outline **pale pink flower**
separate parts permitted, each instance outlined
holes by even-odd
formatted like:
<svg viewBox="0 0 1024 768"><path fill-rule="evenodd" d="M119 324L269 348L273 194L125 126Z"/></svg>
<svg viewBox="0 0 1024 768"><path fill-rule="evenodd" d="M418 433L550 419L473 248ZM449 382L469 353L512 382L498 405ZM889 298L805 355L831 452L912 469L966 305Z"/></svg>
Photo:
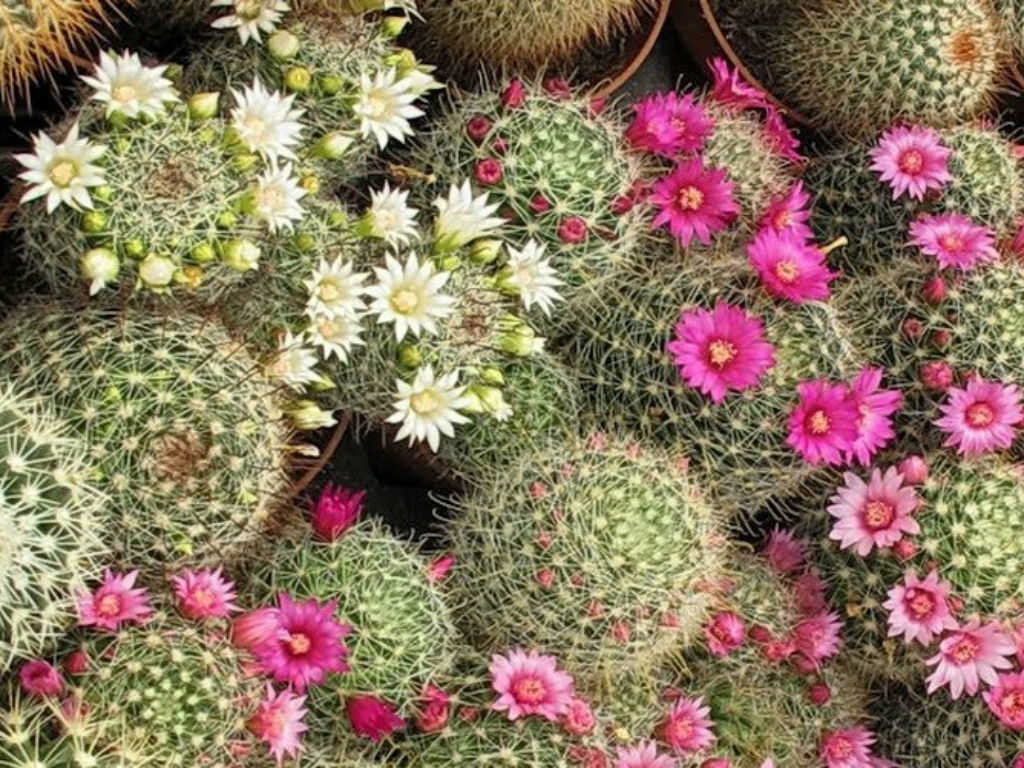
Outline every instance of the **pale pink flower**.
<svg viewBox="0 0 1024 768"><path fill-rule="evenodd" d="M877 452L887 446L895 437L892 417L902 406L902 394L897 390L880 390L883 368L865 367L858 375L851 385L851 392L859 413L857 439L846 458L847 463L852 463L855 458L862 466L868 466Z"/></svg>
<svg viewBox="0 0 1024 768"><path fill-rule="evenodd" d="M1018 424L1024 417L1020 402L1020 391L1016 385L1006 385L997 381L990 381L977 377L971 377L963 389L955 387L949 389L947 402L939 407L944 417L934 423L948 435L943 446L955 446L959 454L971 457L1010 447L1016 438Z"/></svg>
<svg viewBox="0 0 1024 768"><path fill-rule="evenodd" d="M203 620L211 618L225 618L233 611L239 610L233 601L236 597L233 582L222 577L220 566L215 570L205 569L198 571L186 570L174 577L172 581L182 614L188 618L196 620Z"/></svg>
<svg viewBox="0 0 1024 768"><path fill-rule="evenodd" d="M574 697L570 701L562 720L562 726L569 733L576 736L582 736L590 733L594 730L597 721L591 706L585 699Z"/></svg>
<svg viewBox="0 0 1024 768"><path fill-rule="evenodd" d="M303 733L309 729L303 720L308 711L304 706L307 697L297 695L288 688L276 694L272 686L268 682L265 699L260 702L257 712L249 718L246 724L249 731L258 739L267 743L271 754L280 766L286 757L295 758L301 749Z"/></svg>
<svg viewBox="0 0 1024 768"><path fill-rule="evenodd" d="M910 227L911 244L919 247L924 254L936 257L941 268L956 268L964 272L970 271L979 265L998 259L998 253L995 246L995 235L991 228L976 224L968 217L958 214L921 215Z"/></svg>
<svg viewBox="0 0 1024 768"><path fill-rule="evenodd" d="M795 538L791 531L775 528L770 535L761 553L768 561L774 570L782 574L788 574L799 570L805 565L805 554L802 540Z"/></svg>
<svg viewBox="0 0 1024 768"><path fill-rule="evenodd" d="M886 182L891 186L893 200L906 193L915 200L922 200L927 190L940 190L953 179L947 164L953 151L942 144L940 135L929 127L915 126L896 126L885 132L877 145L870 153L872 161L871 169L879 174L881 181Z"/></svg>
<svg viewBox="0 0 1024 768"><path fill-rule="evenodd" d="M674 703L659 731L661 739L678 755L688 755L702 751L714 743L716 738L712 730L713 724L709 717L710 707L705 705L702 697L692 698L680 697Z"/></svg>
<svg viewBox="0 0 1024 768"><path fill-rule="evenodd" d="M725 228L741 210L733 197L734 184L729 181L725 170L716 168L705 169L701 157L693 157L681 161L670 174L660 179L653 184L650 202L660 209L652 223L653 228L666 226L684 248L688 248L695 236L704 245L710 245L712 234Z"/></svg>
<svg viewBox="0 0 1024 768"><path fill-rule="evenodd" d="M396 714L393 705L375 696L363 695L350 698L346 704L346 713L350 724L355 732L362 737L378 742L395 731L402 729L405 725L405 721Z"/></svg>
<svg viewBox="0 0 1024 768"><path fill-rule="evenodd" d="M1024 673L1003 673L998 676L994 685L987 691L983 692L983 697L989 708L1004 726L1013 731L1024 731Z"/></svg>
<svg viewBox="0 0 1024 768"><path fill-rule="evenodd" d="M840 465L844 463L843 457L851 450L858 436L859 413L849 387L845 384L836 384L823 380L814 380L798 383L797 390L800 400L789 416L787 443L811 465Z"/></svg>
<svg viewBox="0 0 1024 768"><path fill-rule="evenodd" d="M979 619L974 618L964 626L950 633L940 642L940 652L926 661L929 666L937 665L936 669L928 678L928 694L948 684L952 699L957 700L964 691L971 696L976 694L982 681L990 685L995 685L998 674L997 670L1011 669L1013 663L1008 659L1016 654L1016 645L995 621L982 625Z"/></svg>
<svg viewBox="0 0 1024 768"><path fill-rule="evenodd" d="M809 206L810 196L805 190L803 180L798 180L786 193L773 197L767 209L759 221L759 229L770 229L780 234L789 233L805 240L813 238L813 232L807 223L810 219L811 213Z"/></svg>
<svg viewBox="0 0 1024 768"><path fill-rule="evenodd" d="M107 569L104 574L103 583L92 593L81 593L77 598L77 605L79 616L79 626L94 626L100 629L116 630L125 622L142 623L152 615L148 594L145 588L133 588L138 574L137 570L124 574L117 574Z"/></svg>
<svg viewBox="0 0 1024 768"><path fill-rule="evenodd" d="M871 746L875 741L875 735L861 725L838 730L827 731L823 734L820 751L823 764L826 768L873 768L873 760Z"/></svg>
<svg viewBox="0 0 1024 768"><path fill-rule="evenodd" d="M451 708L449 695L443 690L432 684L427 684L415 723L418 730L425 733L430 733L442 730L448 723Z"/></svg>
<svg viewBox="0 0 1024 768"><path fill-rule="evenodd" d="M828 269L824 253L795 230L791 229L779 232L770 227L759 231L747 246L748 259L762 281L763 288L771 295L797 304L828 299L831 294L829 283L839 276Z"/></svg>
<svg viewBox="0 0 1024 768"><path fill-rule="evenodd" d="M843 623L836 612L823 612L817 615L804 619L795 626L792 632L792 639L797 652L801 654L817 668L822 662L836 655L841 645L840 633Z"/></svg>
<svg viewBox="0 0 1024 768"><path fill-rule="evenodd" d="M922 502L914 488L903 484L903 477L896 467L889 467L884 474L877 468L873 469L868 484L852 473L843 473L845 485L837 489L837 494L830 499L829 514L837 519L828 537L839 542L842 549L853 549L860 557L866 557L874 547L891 547L906 534L914 535L920 533L920 527L913 514Z"/></svg>
<svg viewBox="0 0 1024 768"><path fill-rule="evenodd" d="M724 611L714 615L704 629L709 651L715 656L724 657L742 645L745 634L745 625L741 617L732 612Z"/></svg>
<svg viewBox="0 0 1024 768"><path fill-rule="evenodd" d="M948 600L951 592L951 585L940 580L937 572L933 569L924 580L920 579L912 570L907 572L903 583L898 584L888 591L888 599L882 606L889 611L888 626L888 636L893 637L902 635L907 643L917 641L924 646L929 646L935 637L950 629L956 629L958 625L951 612Z"/></svg>
<svg viewBox="0 0 1024 768"><path fill-rule="evenodd" d="M490 669L492 687L499 695L492 708L498 711L505 711L511 721L523 716L537 715L551 721L557 721L559 717L565 714L573 697L573 677L567 673L557 669L557 661L554 656L542 655L535 651L526 652L514 648L507 656L493 654Z"/></svg>
<svg viewBox="0 0 1024 768"><path fill-rule="evenodd" d="M676 761L666 755L660 755L654 742L647 743L631 747L617 747L617 761L614 768L676 768Z"/></svg>
<svg viewBox="0 0 1024 768"><path fill-rule="evenodd" d="M714 121L694 99L692 94L679 95L673 92L654 94L633 106L635 117L626 132L626 138L634 148L669 158L674 158L683 152L699 152L714 128Z"/></svg>
<svg viewBox="0 0 1024 768"><path fill-rule="evenodd" d="M64 682L58 670L46 661L42 660L33 660L25 663L21 666L18 676L20 685L23 691L31 696L46 698L59 695L64 687Z"/></svg>
<svg viewBox="0 0 1024 768"><path fill-rule="evenodd" d="M346 488L327 483L313 507L311 514L311 524L318 537L326 541L333 541L357 523L363 511L366 491Z"/></svg>

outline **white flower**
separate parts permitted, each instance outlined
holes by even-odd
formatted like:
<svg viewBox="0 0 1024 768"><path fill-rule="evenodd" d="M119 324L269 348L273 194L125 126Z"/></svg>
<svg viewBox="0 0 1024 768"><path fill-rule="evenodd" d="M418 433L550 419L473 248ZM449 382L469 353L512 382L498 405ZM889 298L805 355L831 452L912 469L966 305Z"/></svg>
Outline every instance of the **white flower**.
<svg viewBox="0 0 1024 768"><path fill-rule="evenodd" d="M358 316L342 314L333 316L322 315L313 317L308 333L310 341L321 348L324 358L329 359L333 354L343 363L347 363L354 346L365 346L365 342L359 337L363 330Z"/></svg>
<svg viewBox="0 0 1024 768"><path fill-rule="evenodd" d="M453 425L467 423L471 420L458 412L471 404L471 399L464 395L465 387L457 386L458 372L453 372L435 380L432 366L426 365L418 370L414 380L411 384L401 380L396 380L399 398L394 404L395 412L387 418L387 423L401 423L401 427L395 437L396 441L409 437L409 444L426 439L432 450L437 452L441 434L450 437L454 436Z"/></svg>
<svg viewBox="0 0 1024 768"><path fill-rule="evenodd" d="M433 77L431 73L436 68L432 67L417 67L406 74L404 79L408 82L408 90L418 96L435 89L442 89L446 87L445 84L438 81Z"/></svg>
<svg viewBox="0 0 1024 768"><path fill-rule="evenodd" d="M141 116L154 117L164 114L164 104L177 102L178 98L171 81L163 76L168 66L149 67L143 66L138 55L125 51L116 59L104 52L100 56L100 61L92 77L82 76L83 80L95 89L93 100L107 103L107 116L118 111L131 119Z"/></svg>
<svg viewBox="0 0 1024 768"><path fill-rule="evenodd" d="M362 137L375 136L380 148L384 149L391 137L401 142L413 132L408 120L424 115L423 111L412 105L419 95L411 90L412 82L407 79L397 80L397 71L393 68L385 72L379 72L372 80L365 72L361 76L359 97L353 108L354 113L361 119L360 130Z"/></svg>
<svg viewBox="0 0 1024 768"><path fill-rule="evenodd" d="M237 28L242 44L246 44L251 39L261 42L260 32L272 33L281 19L281 14L290 10L288 3L283 0L213 0L210 7L232 7L233 12L214 21L211 25L216 28Z"/></svg>
<svg viewBox="0 0 1024 768"><path fill-rule="evenodd" d="M432 262L428 258L421 266L415 253L411 253L404 267L390 255L386 255L386 268L375 267L374 271L379 282L365 291L374 298L369 310L378 314L378 324L392 322L395 326L396 340L401 342L408 330L418 337L425 331L432 334L437 334L436 320L446 317L452 313L455 301L453 297L439 293L450 277L450 272L436 271Z"/></svg>
<svg viewBox="0 0 1024 768"><path fill-rule="evenodd" d="M283 96L279 92L268 93L257 76L252 86L241 91L231 90L237 106L231 111L232 126L240 142L250 151L255 152L269 160L281 158L296 159L291 147L298 144L303 126L299 121L304 111L300 109L292 109L295 95Z"/></svg>
<svg viewBox="0 0 1024 768"><path fill-rule="evenodd" d="M474 199L470 183L467 179L461 187L451 184L447 200L439 197L434 203L439 212L435 222L436 247L440 250L454 250L476 239L496 230L503 224L505 220L493 216L500 204L488 204L488 196L486 192Z"/></svg>
<svg viewBox="0 0 1024 768"><path fill-rule="evenodd" d="M360 298L367 290L362 284L369 276L367 272L354 273L353 262L344 262L340 257L330 262L322 258L311 279L303 282L310 294L305 313L314 320L319 316L334 317L355 316L367 308Z"/></svg>
<svg viewBox="0 0 1024 768"><path fill-rule="evenodd" d="M254 215L266 223L272 233L281 229L291 232L292 222L303 219L304 212L299 202L308 192L300 186L298 179L292 175L292 167L290 163L278 168L274 162L257 181L257 187L252 196Z"/></svg>
<svg viewBox="0 0 1024 768"><path fill-rule="evenodd" d="M95 295L109 283L117 279L119 272L119 260L115 253L108 248L100 247L89 250L81 258L80 263L83 277L90 282L89 295Z"/></svg>
<svg viewBox="0 0 1024 768"><path fill-rule="evenodd" d="M391 246L407 245L411 239L417 239L419 234L416 222L418 211L406 204L410 191L398 189L392 190L387 182L381 191L371 191L371 206L365 217L367 235L383 239Z"/></svg>
<svg viewBox="0 0 1024 768"><path fill-rule="evenodd" d="M278 346L278 351L266 368L267 375L273 379L280 381L296 391L302 391L306 384L317 381L319 377L314 369L318 361L315 353L303 345L301 338L292 335L290 331L286 331Z"/></svg>
<svg viewBox="0 0 1024 768"><path fill-rule="evenodd" d="M19 154L14 157L28 170L20 174L19 178L27 182L30 186L21 199L22 203L46 196L47 213L51 213L62 203L77 210L79 206L89 209L93 207L88 188L102 185L104 181L103 169L91 163L104 154L106 147L91 144L87 139L79 139L79 126L77 121L71 128L63 142L58 144L41 132L33 139L34 154Z"/></svg>
<svg viewBox="0 0 1024 768"><path fill-rule="evenodd" d="M551 265L551 259L544 257L545 247L530 239L521 251L508 247L510 256L501 283L517 291L527 311L536 303L546 316L550 316L553 303L564 299L555 288L565 283L557 278L555 269Z"/></svg>

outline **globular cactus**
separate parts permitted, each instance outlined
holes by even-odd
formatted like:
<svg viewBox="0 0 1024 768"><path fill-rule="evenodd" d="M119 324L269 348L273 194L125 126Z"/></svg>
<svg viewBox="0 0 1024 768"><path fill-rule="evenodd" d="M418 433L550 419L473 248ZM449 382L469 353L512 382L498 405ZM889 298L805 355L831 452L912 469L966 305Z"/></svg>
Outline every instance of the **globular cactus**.
<svg viewBox="0 0 1024 768"><path fill-rule="evenodd" d="M865 138L898 120L919 122L937 127L949 127L985 113L993 104L1006 51L997 20L987 0L884 0L855 0L840 3L826 0L814 3L791 2L770 28L764 55L769 85L783 101L803 112L816 126L846 138Z"/></svg>
<svg viewBox="0 0 1024 768"><path fill-rule="evenodd" d="M266 378L260 365L215 322L183 314L160 315L136 311L116 312L59 305L26 305L8 316L0 329L0 370L24 390L48 398L58 416L67 422L72 433L89 446L90 481L108 496L99 525L117 560L131 567L219 561L242 553L264 528L278 500L288 489L284 460L290 432L282 421L273 383Z"/></svg>
<svg viewBox="0 0 1024 768"><path fill-rule="evenodd" d="M107 551L103 533L103 511L106 499L95 489L89 477L88 445L73 435L68 426L56 418L42 399L0 382L0 585L0 669L6 670L14 659L37 656L50 649L74 621L73 592L98 574Z"/></svg>
<svg viewBox="0 0 1024 768"><path fill-rule="evenodd" d="M993 3L1003 25L1003 32L1011 46L1012 51L1018 62L1024 57L1024 4L1017 0L995 0Z"/></svg>
<svg viewBox="0 0 1024 768"><path fill-rule="evenodd" d="M331 542L308 536L282 539L273 553L253 565L247 594L259 602L273 604L278 593L287 592L296 600L316 599L321 605L334 601L336 618L353 630L346 638L348 672L330 677L324 685L309 690L308 741L325 749L336 732L349 730L337 705L353 696L372 695L390 702L402 717L410 717L423 690L451 672L458 637L441 585L430 576L428 561L374 520L366 520L342 532Z"/></svg>
<svg viewBox="0 0 1024 768"><path fill-rule="evenodd" d="M527 457L480 481L480 487L458 503L450 531L457 563L450 582L467 630L478 648L496 650L522 644L554 654L581 681L612 672L651 669L675 647L691 638L704 619L710 598L702 589L724 567L720 519L682 468L666 453L646 450L597 433L588 440L576 440Z"/></svg>
<svg viewBox="0 0 1024 768"><path fill-rule="evenodd" d="M587 0L566 4L551 4L536 0L453 0L422 0L417 4L426 22L426 28L420 36L422 48L427 52L445 54L462 73L477 73L482 65L495 71L537 72L546 66L571 63L589 48L607 42L637 26L644 12L654 4L648 0Z"/></svg>

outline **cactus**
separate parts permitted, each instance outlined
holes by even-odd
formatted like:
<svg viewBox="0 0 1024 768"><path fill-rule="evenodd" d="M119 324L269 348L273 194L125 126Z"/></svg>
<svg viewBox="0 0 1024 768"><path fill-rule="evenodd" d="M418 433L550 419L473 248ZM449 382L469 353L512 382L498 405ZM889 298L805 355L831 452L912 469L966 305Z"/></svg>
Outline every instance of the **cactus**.
<svg viewBox="0 0 1024 768"><path fill-rule="evenodd" d="M1006 48L987 0L884 0L854 0L840 4L825 0L809 4L793 2L770 27L764 55L769 71L767 80L783 101L803 112L816 126L846 138L864 138L901 119L947 128L982 114L992 107Z"/></svg>
<svg viewBox="0 0 1024 768"><path fill-rule="evenodd" d="M185 315L158 316L134 311L119 313L57 305L29 305L10 314L0 329L0 369L26 391L49 397L56 412L89 447L90 481L109 496L101 524L117 559L129 567L210 562L241 554L265 526L278 497L287 491L283 454L290 433L281 422L272 385L242 345L232 341L217 323Z"/></svg>
<svg viewBox="0 0 1024 768"><path fill-rule="evenodd" d="M451 530L457 564L451 580L467 629L480 649L502 649L523 643L555 654L581 680L627 669L649 669L702 624L709 598L699 589L722 568L722 543L718 517L668 454L650 452L596 435L587 442L578 440L542 451L483 479L479 489L458 503Z"/></svg>
<svg viewBox="0 0 1024 768"><path fill-rule="evenodd" d="M321 604L336 600L338 621L353 627L347 639L349 672L331 677L325 686L310 689L308 724L312 741L330 740L332 734L349 726L336 724L338 702L355 695L374 695L393 703L402 717L408 717L426 685L436 682L452 668L457 635L439 585L428 577L428 562L374 520L366 520L329 543L305 536L299 540L282 539L273 555L255 565L248 593L260 602L272 603L277 592L287 592L298 601L314 598Z"/></svg>
<svg viewBox="0 0 1024 768"><path fill-rule="evenodd" d="M653 5L649 0L583 0L579 2L554 4L533 0L454 0L421 0L418 4L427 25L421 38L424 50L452 59L455 67L465 73L476 73L482 65L494 71L536 72L547 65L571 63L594 44L604 44L638 26L645 10Z"/></svg>
<svg viewBox="0 0 1024 768"><path fill-rule="evenodd" d="M994 5L998 13L1003 26L1003 32L1010 44L1014 55L1018 63L1024 56L1024 4L1017 0L995 0Z"/></svg>

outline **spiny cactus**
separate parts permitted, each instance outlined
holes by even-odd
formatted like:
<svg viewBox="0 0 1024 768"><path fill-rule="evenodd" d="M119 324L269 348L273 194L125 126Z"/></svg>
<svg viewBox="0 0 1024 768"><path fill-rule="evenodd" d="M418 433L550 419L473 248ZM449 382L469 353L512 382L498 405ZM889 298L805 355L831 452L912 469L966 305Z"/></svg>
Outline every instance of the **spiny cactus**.
<svg viewBox="0 0 1024 768"><path fill-rule="evenodd" d="M329 740L332 734L348 727L337 723L338 702L357 695L375 695L393 704L401 716L410 717L424 688L448 673L453 663L457 634L439 584L429 578L427 561L373 520L366 520L327 543L307 536L299 540L284 538L270 558L255 564L248 592L258 601L273 603L276 593L287 592L296 600L316 599L320 604L336 601L336 618L353 629L346 639L348 672L331 677L325 686L309 689L309 737L316 741Z"/></svg>
<svg viewBox="0 0 1024 768"><path fill-rule="evenodd" d="M260 533L288 482L283 469L288 430L282 423L272 384L242 345L232 341L217 323L181 314L161 316L135 311L113 312L60 305L26 305L8 316L0 329L0 370L25 390L49 397L55 411L89 447L90 481L109 496L101 525L116 559L131 567L207 562L237 555Z"/></svg>
<svg viewBox="0 0 1024 768"><path fill-rule="evenodd" d="M0 381L0 585L0 670L6 670L14 659L38 655L49 649L73 621L72 592L98 573L107 551L102 535L102 511L106 500L89 481L88 445L74 437L66 425L54 417L42 398L31 396Z"/></svg>
<svg viewBox="0 0 1024 768"><path fill-rule="evenodd" d="M528 457L481 481L481 487L458 504L451 531L457 562L451 581L468 631L480 649L501 649L524 643L554 654L581 679L624 669L649 669L700 626L710 599L700 588L722 568L722 541L718 517L672 457L595 434L589 441L577 440Z"/></svg>
<svg viewBox="0 0 1024 768"><path fill-rule="evenodd" d="M654 4L648 0L581 0L577 2L552 4L537 0L421 0L418 4L427 24L421 43L428 52L443 52L462 71L476 73L482 64L495 71L536 72L547 65L571 62L592 45L605 43L637 26L644 11Z"/></svg>
<svg viewBox="0 0 1024 768"><path fill-rule="evenodd" d="M864 138L901 119L917 121L938 127L948 127L984 113L992 106L1006 49L996 19L987 0L883 0L856 0L840 3L826 1L817 3L792 2L770 28L770 38L765 41L769 83L783 100L806 114L817 126L847 138Z"/></svg>

